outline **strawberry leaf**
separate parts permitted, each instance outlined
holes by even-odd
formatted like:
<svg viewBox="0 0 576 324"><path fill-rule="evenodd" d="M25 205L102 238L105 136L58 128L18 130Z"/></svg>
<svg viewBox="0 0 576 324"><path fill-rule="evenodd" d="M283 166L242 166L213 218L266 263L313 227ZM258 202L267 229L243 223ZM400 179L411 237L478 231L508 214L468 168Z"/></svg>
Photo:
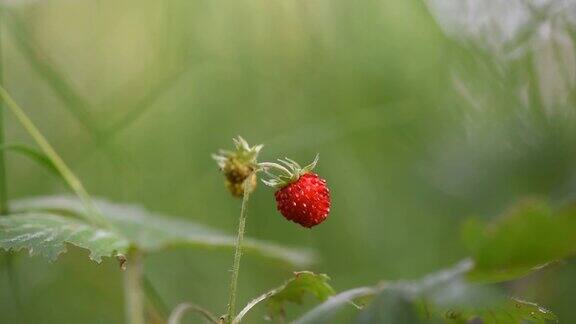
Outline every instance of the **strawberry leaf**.
<svg viewBox="0 0 576 324"><path fill-rule="evenodd" d="M267 305L269 313L272 317L278 316L284 312L284 305L287 301L301 305L303 297L306 292L310 293L322 302L335 293L334 289L327 283L330 279L326 274L317 274L307 271L303 271L301 272L296 272L294 278L289 280L287 283L277 289L275 293L268 298Z"/></svg>
<svg viewBox="0 0 576 324"><path fill-rule="evenodd" d="M334 294L334 289L327 283L330 279L326 274L318 274L308 271L303 271L299 272L295 272L295 276L284 284L252 300L238 315L232 323L239 323L246 314L255 306L261 302L266 301L269 315L273 318L283 316L285 303L289 302L299 304L303 303L303 298L306 293L309 293L316 297L318 300L323 301Z"/></svg>
<svg viewBox="0 0 576 324"><path fill-rule="evenodd" d="M531 200L520 203L493 224L483 225L474 220L468 221L464 228L464 236L475 263L474 270L469 273L469 278L475 281L494 282L509 280L519 278L552 262L568 257L576 252L576 209L572 208L565 209L558 212L553 211L548 204L542 201Z"/></svg>
<svg viewBox="0 0 576 324"><path fill-rule="evenodd" d="M120 235L112 231L99 228L82 221L45 212L32 212L34 213L13 214L0 217L0 247L6 250L14 250L27 249L31 255L41 255L52 261L56 260L59 255L66 252L66 243L90 250L90 260L100 263L103 257L112 257L120 253L125 253L129 246L129 241Z"/></svg>
<svg viewBox="0 0 576 324"><path fill-rule="evenodd" d="M173 247L216 248L233 248L236 237L215 229L189 221L150 212L143 208L134 205L113 203L103 199L94 199L95 203L102 213L103 217L110 222L115 230L132 244L145 252L154 252ZM78 216L84 214L85 210L79 200L71 196L48 196L19 200L11 203L11 208L16 211L28 211L49 212L54 214ZM313 255L310 251L285 247L268 242L248 238L243 242L246 251L293 264L299 266L308 265L313 259Z"/></svg>

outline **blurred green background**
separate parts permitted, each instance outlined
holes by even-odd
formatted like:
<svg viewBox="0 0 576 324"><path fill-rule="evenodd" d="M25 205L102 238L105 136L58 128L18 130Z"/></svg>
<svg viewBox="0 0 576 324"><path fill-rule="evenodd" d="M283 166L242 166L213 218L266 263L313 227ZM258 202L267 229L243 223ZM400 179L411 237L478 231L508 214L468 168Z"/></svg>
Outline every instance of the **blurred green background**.
<svg viewBox="0 0 576 324"><path fill-rule="evenodd" d="M308 163L317 152L321 157L317 171L327 179L332 191L333 208L328 221L310 231L287 221L276 212L272 190L261 185L250 201L247 235L288 245L314 248L321 257L310 270L329 274L337 290L372 284L384 279L411 279L452 264L468 255L460 237L460 226L465 217L493 218L521 197L540 195L560 204L573 199L576 192L576 58L576 7L568 1L344 0L54 0L44 1L0 0L2 64L5 85L83 181L91 194L122 202L137 203L155 211L196 221L234 233L241 203L229 196L210 153L232 146L231 137L241 134L252 144L265 143L262 160L286 157ZM20 252L15 260L24 317L18 315L5 270L0 277L0 323L123 323L122 276L114 259L98 265L87 260L87 252L71 247L54 265ZM224 314L233 251L200 251L177 249L147 257L145 271L170 309L182 301L193 301ZM553 310L564 323L575 322L576 263L568 261L509 285L510 294L524 296ZM47 172L23 157L8 155L8 182L10 198L67 192L66 186ZM240 281L240 304L287 279L295 269L248 255L243 259ZM11 115L6 115L7 142L33 143ZM299 315L313 304L288 308L289 318ZM247 319L249 323L262 323L262 307Z"/></svg>

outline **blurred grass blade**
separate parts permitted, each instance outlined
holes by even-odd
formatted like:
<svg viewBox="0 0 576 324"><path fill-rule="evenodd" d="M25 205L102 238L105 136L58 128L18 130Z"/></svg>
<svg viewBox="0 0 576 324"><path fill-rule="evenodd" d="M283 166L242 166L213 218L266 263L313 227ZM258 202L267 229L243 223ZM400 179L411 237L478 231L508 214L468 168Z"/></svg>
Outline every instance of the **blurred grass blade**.
<svg viewBox="0 0 576 324"><path fill-rule="evenodd" d="M102 131L102 137L101 141L105 142L111 140L120 132L131 125L147 112L159 98L178 83L189 69L186 66L171 73L166 77L160 79L150 91L147 91L143 97L132 104L126 109L126 112L109 126Z"/></svg>
<svg viewBox="0 0 576 324"><path fill-rule="evenodd" d="M82 215L90 221L101 226L108 227L109 223L102 217L78 178L73 173L44 137L25 113L12 98L4 88L0 86L0 96L25 129L51 161L65 181L78 196L87 210L87 212Z"/></svg>
<svg viewBox="0 0 576 324"><path fill-rule="evenodd" d="M285 284L266 293L256 298L246 305L242 311L233 319L232 324L236 324L240 323L245 315L256 305L263 301L267 301L268 313L271 318L277 318L285 313L284 308L284 303L289 302L300 304L303 302L304 294L309 292L322 302L335 293L334 289L328 284L329 278L326 274L317 274L307 271L295 272L295 277L286 282Z"/></svg>
<svg viewBox="0 0 576 324"><path fill-rule="evenodd" d="M50 172L60 177L60 174L57 168L47 156L41 152L29 146L22 144L4 144L0 146L0 151L11 151L17 153L26 157L36 162Z"/></svg>
<svg viewBox="0 0 576 324"><path fill-rule="evenodd" d="M63 101L66 107L77 120L93 134L98 132L98 126L93 120L89 112L91 108L91 104L78 93L64 75L62 75L46 55L36 46L30 41L31 37L27 31L23 22L16 14L6 10L4 15L11 28L14 37L13 38L17 47L33 68L46 82Z"/></svg>
<svg viewBox="0 0 576 324"><path fill-rule="evenodd" d="M90 250L90 260L100 263L103 257L112 257L119 253L125 253L129 246L129 241L115 233L86 223L80 220L45 212L31 213L11 214L0 219L0 247L6 250L15 251L22 249L28 250L31 255L41 255L54 262L60 254L66 252L66 243Z"/></svg>
<svg viewBox="0 0 576 324"><path fill-rule="evenodd" d="M144 252L154 252L173 247L190 247L207 249L212 248L234 248L235 236L189 221L150 212L138 206L114 203L101 199L95 199L94 201L104 217L109 221L118 232L123 234L129 241ZM307 266L314 260L314 255L310 250L289 248L269 242L247 238L244 242L245 251L267 257L283 261L298 266ZM13 201L13 209L19 211L48 211L66 214L81 214L85 212L80 201L72 196L47 196Z"/></svg>

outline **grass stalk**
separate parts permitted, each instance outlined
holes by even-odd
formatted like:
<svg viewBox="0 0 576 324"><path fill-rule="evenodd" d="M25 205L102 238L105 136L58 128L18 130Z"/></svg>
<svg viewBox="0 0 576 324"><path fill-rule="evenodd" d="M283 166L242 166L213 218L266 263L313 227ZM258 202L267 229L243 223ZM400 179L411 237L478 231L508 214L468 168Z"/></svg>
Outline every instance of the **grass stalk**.
<svg viewBox="0 0 576 324"><path fill-rule="evenodd" d="M12 298L15 304L18 313L22 314L22 309L18 279L14 264L14 256L12 252L8 252L5 256L5 265L11 292ZM8 190L5 154L4 150L0 149L0 215L6 215L9 213ZM2 38L3 32L2 23L2 19L0 19L0 87L4 85L3 55ZM0 100L0 146L4 145L5 143L4 103ZM0 18L2 14L0 7Z"/></svg>
<svg viewBox="0 0 576 324"><path fill-rule="evenodd" d="M245 229L247 204L249 199L250 192L250 176L244 182L243 186L244 186L243 198L242 202L241 211L239 218L238 233L235 246L235 250L230 287L230 293L227 314L227 322L231 322L235 318L237 288L240 265L243 249L243 241Z"/></svg>
<svg viewBox="0 0 576 324"><path fill-rule="evenodd" d="M34 140L47 157L51 160L55 167L70 187L80 199L87 210L88 221L102 227L110 228L110 224L105 220L85 189L82 183L74 174L34 124L24 111L13 99L4 87L0 86L0 97L5 102L6 106L16 117L21 124Z"/></svg>
<svg viewBox="0 0 576 324"><path fill-rule="evenodd" d="M0 150L0 214L3 215L7 214L9 210L8 203L7 184L5 155L4 150ZM3 145L5 142L4 119L4 103L0 101L0 145ZM3 68L2 38L1 37L3 35L2 31L1 18L0 20L0 86L4 87ZM2 13L0 7L0 19Z"/></svg>

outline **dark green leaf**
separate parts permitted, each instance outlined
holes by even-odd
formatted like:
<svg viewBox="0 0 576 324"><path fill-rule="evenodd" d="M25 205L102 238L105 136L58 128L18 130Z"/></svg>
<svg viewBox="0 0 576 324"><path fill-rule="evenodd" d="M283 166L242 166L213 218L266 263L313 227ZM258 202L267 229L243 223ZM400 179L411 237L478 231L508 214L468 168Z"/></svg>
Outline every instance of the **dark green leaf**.
<svg viewBox="0 0 576 324"><path fill-rule="evenodd" d="M576 250L576 214L573 209L567 209L561 212L555 212L545 203L541 201L531 200L518 205L496 222L488 226L482 226L476 222L472 221L465 226L465 239L470 249L476 265L474 270L469 273L469 278L477 281L494 282L513 279L523 276L549 263L572 255Z"/></svg>

